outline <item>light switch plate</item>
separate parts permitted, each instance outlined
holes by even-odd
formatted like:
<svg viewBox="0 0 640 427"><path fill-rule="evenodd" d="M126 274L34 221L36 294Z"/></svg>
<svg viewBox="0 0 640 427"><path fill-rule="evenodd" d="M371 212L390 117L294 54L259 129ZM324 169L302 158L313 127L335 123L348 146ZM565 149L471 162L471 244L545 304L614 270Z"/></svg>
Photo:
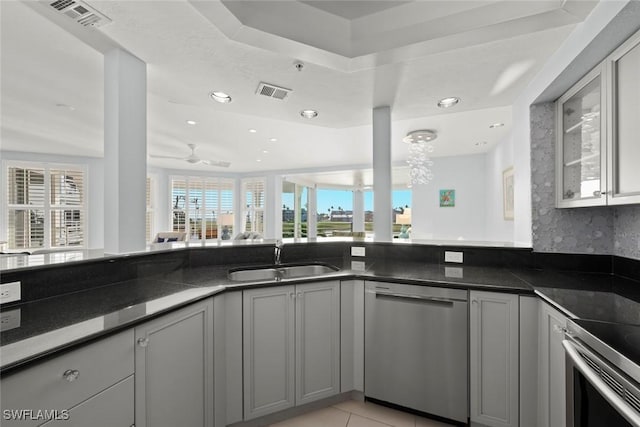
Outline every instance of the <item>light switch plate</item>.
<svg viewBox="0 0 640 427"><path fill-rule="evenodd" d="M449 251L445 251L445 262L458 263L463 263L463 252Z"/></svg>
<svg viewBox="0 0 640 427"><path fill-rule="evenodd" d="M21 298L21 281L17 281L8 283L0 284L0 304L7 303L15 301L19 301Z"/></svg>
<svg viewBox="0 0 640 427"><path fill-rule="evenodd" d="M351 250L351 256L358 257L364 257L365 255L365 247L352 247Z"/></svg>

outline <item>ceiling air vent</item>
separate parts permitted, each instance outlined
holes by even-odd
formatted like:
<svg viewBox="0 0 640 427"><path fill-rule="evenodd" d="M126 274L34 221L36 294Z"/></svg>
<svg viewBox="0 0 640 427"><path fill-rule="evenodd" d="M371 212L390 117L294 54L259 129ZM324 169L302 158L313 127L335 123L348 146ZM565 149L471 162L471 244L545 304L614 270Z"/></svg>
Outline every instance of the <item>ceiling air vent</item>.
<svg viewBox="0 0 640 427"><path fill-rule="evenodd" d="M79 0L57 0L48 4L59 12L73 19L82 26L89 27L100 27L113 21L104 15L85 3Z"/></svg>
<svg viewBox="0 0 640 427"><path fill-rule="evenodd" d="M292 90L281 87L267 83L261 82L257 89L256 94L273 98L283 100L287 97Z"/></svg>

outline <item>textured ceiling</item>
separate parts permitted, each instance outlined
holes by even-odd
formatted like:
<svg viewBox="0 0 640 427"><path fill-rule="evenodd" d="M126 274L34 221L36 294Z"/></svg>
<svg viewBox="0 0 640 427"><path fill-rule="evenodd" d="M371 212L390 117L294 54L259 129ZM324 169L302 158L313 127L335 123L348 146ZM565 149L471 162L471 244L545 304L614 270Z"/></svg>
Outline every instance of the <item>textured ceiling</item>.
<svg viewBox="0 0 640 427"><path fill-rule="evenodd" d="M379 65L362 67L363 59L338 58L304 44L284 53L279 48L269 49L229 37L226 31L238 24L230 18L226 26L209 18L210 7L223 7L220 2L168 1L155 2L131 1L92 1L88 2L114 21L96 30L85 30L61 15L54 18L41 2L1 2L2 94L2 150L7 150L89 156L102 156L103 76L102 50L107 46L122 46L148 63L148 153L158 155L187 156L187 143L196 143L200 157L230 161L232 166L224 172L243 173L270 170L295 171L366 167L371 164L371 109L378 105L392 106L393 131L392 154L394 163L405 161L408 149L400 140L410 129L435 128L440 134L437 156L469 154L488 150L509 132L511 103L545 61L574 27L564 19L554 20L558 26L550 29L548 21L537 30L516 34L504 27L501 36L449 49L450 39L431 41L438 48L427 54L417 48L409 60L394 59ZM254 92L261 81L294 89L288 100L280 101L257 96ZM394 7L369 14L371 7L391 6L367 2L360 9L335 13L360 13L365 20L406 8L416 2L393 2ZM166 160L151 160L150 165L175 169L216 170L210 167ZM213 102L207 95L212 89L230 92L234 102L224 105ZM460 96L463 102L446 112L435 105L444 96ZM320 117L311 121L299 116L300 109L317 108ZM292 64L304 57L305 69L299 73ZM487 128L493 122L506 122L506 126L495 131ZM478 140L488 141L482 148L474 145ZM344 66L326 67L328 60ZM290 2L326 14L306 4ZM199 122L194 126L186 125L186 119ZM574 20L581 14L565 12ZM567 2L569 12L574 2Z"/></svg>

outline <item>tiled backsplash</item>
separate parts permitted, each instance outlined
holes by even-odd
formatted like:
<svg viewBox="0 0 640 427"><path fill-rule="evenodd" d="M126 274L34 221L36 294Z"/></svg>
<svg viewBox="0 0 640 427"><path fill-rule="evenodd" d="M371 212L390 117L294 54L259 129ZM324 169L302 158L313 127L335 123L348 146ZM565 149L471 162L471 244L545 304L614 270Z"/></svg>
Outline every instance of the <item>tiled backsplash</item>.
<svg viewBox="0 0 640 427"><path fill-rule="evenodd" d="M538 252L548 252L616 255L640 260L640 206L592 207L561 209L555 208L555 103L532 104L530 111L531 127L532 220L533 251Z"/></svg>

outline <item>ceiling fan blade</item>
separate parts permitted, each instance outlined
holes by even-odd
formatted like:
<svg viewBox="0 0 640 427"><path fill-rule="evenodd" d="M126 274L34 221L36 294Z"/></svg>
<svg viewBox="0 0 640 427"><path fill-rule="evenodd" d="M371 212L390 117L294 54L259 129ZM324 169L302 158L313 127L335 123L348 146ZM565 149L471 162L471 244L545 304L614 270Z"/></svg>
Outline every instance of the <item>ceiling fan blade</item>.
<svg viewBox="0 0 640 427"><path fill-rule="evenodd" d="M185 158L183 157L168 156L154 155L149 155L150 158L164 159L181 160L185 160Z"/></svg>
<svg viewBox="0 0 640 427"><path fill-rule="evenodd" d="M229 167L231 163L226 161L206 160L202 160L201 163L211 166L224 167Z"/></svg>

